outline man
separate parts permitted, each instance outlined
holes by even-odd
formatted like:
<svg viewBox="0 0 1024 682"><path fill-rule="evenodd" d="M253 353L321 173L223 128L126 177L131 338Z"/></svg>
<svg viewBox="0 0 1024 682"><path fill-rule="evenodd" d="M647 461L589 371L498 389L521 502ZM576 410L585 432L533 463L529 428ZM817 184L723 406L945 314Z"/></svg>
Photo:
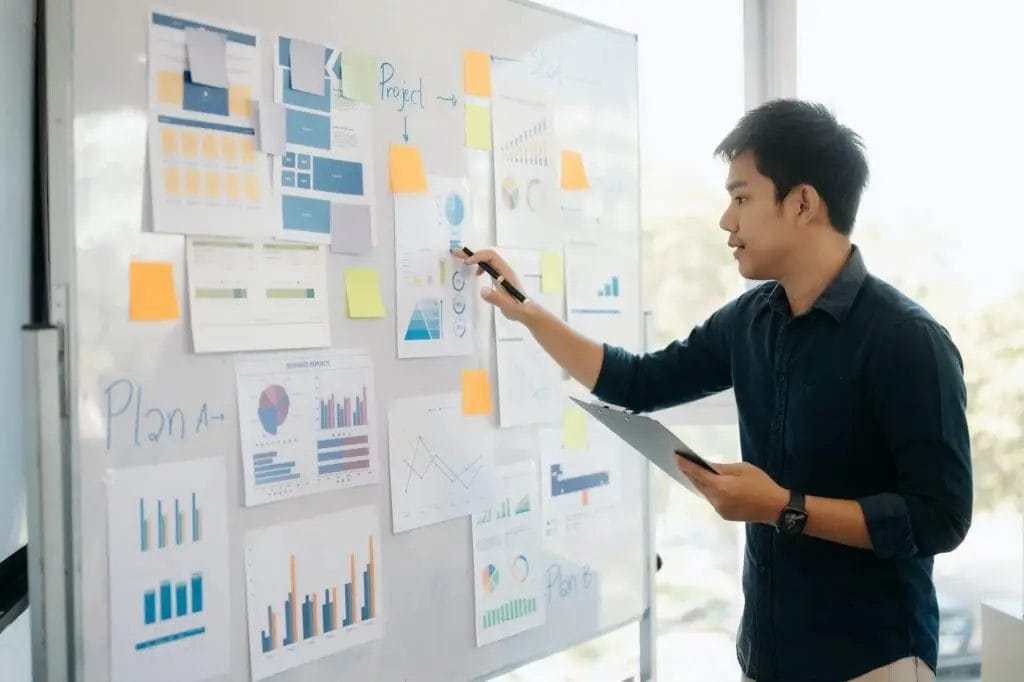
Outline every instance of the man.
<svg viewBox="0 0 1024 682"><path fill-rule="evenodd" d="M721 308L683 340L643 357L584 338L534 302L518 303L500 287L481 291L483 298L525 325L558 363L603 400L641 412L690 401L733 387L737 402L743 462L716 465L718 476L678 457L679 467L725 519L747 523L743 581L745 605L737 641L737 656L746 680L790 682L848 680L933 680L937 658L938 612L932 576L933 555L954 549L964 538L971 520L972 486L962 361L947 332L919 305L867 272L861 254L849 239L868 172L861 139L819 105L785 99L769 103L746 114L715 151L730 163L726 186L731 200L720 221L743 277L766 281ZM494 250L482 250L466 262L486 261L516 285L520 280Z"/></svg>

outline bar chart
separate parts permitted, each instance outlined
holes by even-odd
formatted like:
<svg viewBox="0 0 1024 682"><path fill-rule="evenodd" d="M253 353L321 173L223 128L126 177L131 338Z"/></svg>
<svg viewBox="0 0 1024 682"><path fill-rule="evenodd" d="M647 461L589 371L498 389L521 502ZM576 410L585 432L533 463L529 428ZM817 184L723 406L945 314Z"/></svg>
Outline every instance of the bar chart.
<svg viewBox="0 0 1024 682"><path fill-rule="evenodd" d="M558 536L596 536L607 521L603 515L612 511L621 503L620 457L621 449L608 431L589 431L587 444L583 448L566 449L560 428L548 428L541 431L543 486L542 510L546 537L552 538Z"/></svg>
<svg viewBox="0 0 1024 682"><path fill-rule="evenodd" d="M363 507L255 531L246 536L246 570L248 607L250 612L250 653L254 680L377 638L383 630L380 624L382 577L377 510L372 507Z"/></svg>
<svg viewBox="0 0 1024 682"><path fill-rule="evenodd" d="M376 482L380 478L375 453L373 367L367 352L359 350L333 350L321 352L288 353L265 359L244 359L236 365L239 419L245 486L245 505L251 506L292 497Z"/></svg>
<svg viewBox="0 0 1024 682"><path fill-rule="evenodd" d="M172 546L180 546L186 543L196 543L202 539L202 511L197 504L197 495L193 491L187 499L173 498L173 502L159 499L148 504L145 498L138 498L140 551L146 552L155 549L162 549Z"/></svg>
<svg viewBox="0 0 1024 682"><path fill-rule="evenodd" d="M200 679L227 673L229 641L226 497L224 460L218 457L114 470L108 480L108 517L111 680L155 680Z"/></svg>

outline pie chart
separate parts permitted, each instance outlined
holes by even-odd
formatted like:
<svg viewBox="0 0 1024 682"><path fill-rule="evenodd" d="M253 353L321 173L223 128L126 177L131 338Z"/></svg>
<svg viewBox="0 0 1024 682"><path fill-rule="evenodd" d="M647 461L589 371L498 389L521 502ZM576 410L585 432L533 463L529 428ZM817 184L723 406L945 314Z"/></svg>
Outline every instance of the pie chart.
<svg viewBox="0 0 1024 682"><path fill-rule="evenodd" d="M283 424L287 417L290 403L289 397L285 389L278 385L272 385L264 389L260 395L258 407L258 417L263 428L267 434L276 435L279 427Z"/></svg>
<svg viewBox="0 0 1024 682"><path fill-rule="evenodd" d="M516 209L519 203L519 186L514 177L506 177L502 183L501 191L502 197L502 202L505 208L510 211Z"/></svg>
<svg viewBox="0 0 1024 682"><path fill-rule="evenodd" d="M461 225L465 215L465 203L462 197L457 193L452 192L448 195L445 201L444 210L445 216L449 224L454 227Z"/></svg>
<svg viewBox="0 0 1024 682"><path fill-rule="evenodd" d="M525 582L529 575L529 562L525 555L519 555L512 561L511 566L512 574L520 583Z"/></svg>
<svg viewBox="0 0 1024 682"><path fill-rule="evenodd" d="M483 570L482 577L482 584L485 593L490 594L494 592L498 585L500 576L497 567L492 564L488 564Z"/></svg>

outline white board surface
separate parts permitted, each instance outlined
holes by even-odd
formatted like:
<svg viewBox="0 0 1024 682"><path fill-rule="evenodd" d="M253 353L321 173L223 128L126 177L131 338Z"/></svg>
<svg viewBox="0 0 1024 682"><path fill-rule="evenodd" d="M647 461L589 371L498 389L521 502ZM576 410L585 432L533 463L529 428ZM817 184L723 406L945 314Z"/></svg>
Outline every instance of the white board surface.
<svg viewBox="0 0 1024 682"><path fill-rule="evenodd" d="M69 24L73 39L63 60L73 104L66 118L51 116L51 141L66 140L67 166L74 169L67 214L52 216L53 284L70 286L72 447L77 667L83 679L109 679L111 666L105 473L110 469L207 457L224 461L227 475L230 672L217 680L248 679L250 674L244 538L249 531L369 506L379 515L387 628L379 638L274 676L275 680L368 679L452 680L478 678L554 652L642 615L645 604L644 508L646 472L634 457L620 460L621 526L587 547L553 548L544 558L546 624L487 646L476 647L470 518L464 517L393 535L385 456L380 483L245 508L236 402L235 363L242 354L192 353L183 236L152 232L147 153L147 52L149 5L131 0L92 0L65 5L68 16L48 16L54 25ZM495 242L491 153L464 148L463 50L476 48L497 56L491 68L520 70L551 102L557 145L583 152L590 184L602 192L600 217L587 216L566 228L566 235L602 240L605 234L626 240L623 272L639 272L639 183L636 37L511 0L452 0L442 13L433 3L387 0L372 3L167 0L162 10L249 29L261 34L262 89L272 93L273 41L279 34L374 55L389 66L390 80L372 106L377 243L367 254L328 254L331 347L371 349L375 378L375 414L384 415L389 400L458 390L461 370L485 367L496 381L492 314L485 305L474 306L474 353L467 356L398 360L396 347L393 197L388 188L387 144L408 140L420 149L428 174L468 178L472 220L461 241L474 248ZM132 260L171 261L182 318L173 322L133 323L128 320L128 265ZM354 320L346 316L344 272L347 267L377 267L388 317ZM500 464L540 460L540 431L532 426L497 429L497 413L490 415ZM622 303L624 321L640 329L639 281ZM386 423L377 419L375 442L387 443ZM423 89L413 102L401 92Z"/></svg>

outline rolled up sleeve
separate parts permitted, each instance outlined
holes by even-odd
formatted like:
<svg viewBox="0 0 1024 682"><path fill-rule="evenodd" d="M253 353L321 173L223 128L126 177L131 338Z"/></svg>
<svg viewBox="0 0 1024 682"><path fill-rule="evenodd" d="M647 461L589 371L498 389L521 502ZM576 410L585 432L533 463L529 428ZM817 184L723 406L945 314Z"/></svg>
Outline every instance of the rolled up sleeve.
<svg viewBox="0 0 1024 682"><path fill-rule="evenodd" d="M961 357L947 332L931 319L913 318L896 325L878 353L870 381L872 402L885 444L892 455L897 484L895 490L863 497L857 501L863 510L874 550L882 558L929 556L953 550L964 539L971 522L973 495L969 435L966 417L966 391Z"/></svg>
<svg viewBox="0 0 1024 682"><path fill-rule="evenodd" d="M601 400L639 412L646 412L695 400L729 388L732 384L730 360L732 329L735 313L735 300L714 313L705 323L694 328L685 340L673 342L662 350L642 355L635 354L621 348L605 344L602 367L592 392Z"/></svg>

